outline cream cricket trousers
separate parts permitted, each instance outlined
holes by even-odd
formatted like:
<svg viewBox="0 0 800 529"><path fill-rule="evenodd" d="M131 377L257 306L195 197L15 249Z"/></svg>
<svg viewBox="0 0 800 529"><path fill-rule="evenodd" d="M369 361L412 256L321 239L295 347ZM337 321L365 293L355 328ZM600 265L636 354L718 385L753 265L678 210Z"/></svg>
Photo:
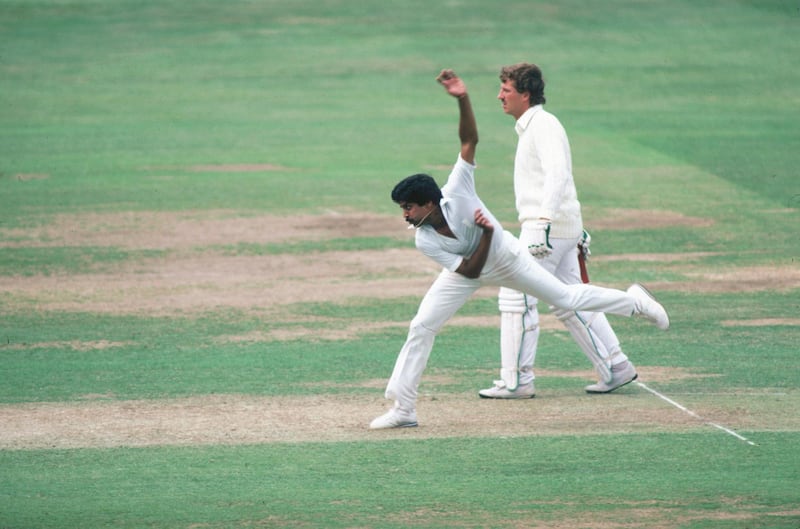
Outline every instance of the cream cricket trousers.
<svg viewBox="0 0 800 529"><path fill-rule="evenodd" d="M504 236L503 245L498 255L490 256L491 260L478 279L470 279L444 268L421 301L418 311L410 324L407 339L399 354L385 392L385 398L396 401L398 407L408 410L415 409L418 386L427 363L437 333L478 288L485 286L507 287L540 299L553 306L564 310L602 312L629 317L635 312L635 299L623 291L582 283L567 285L545 270L511 233L505 232L494 236Z"/></svg>

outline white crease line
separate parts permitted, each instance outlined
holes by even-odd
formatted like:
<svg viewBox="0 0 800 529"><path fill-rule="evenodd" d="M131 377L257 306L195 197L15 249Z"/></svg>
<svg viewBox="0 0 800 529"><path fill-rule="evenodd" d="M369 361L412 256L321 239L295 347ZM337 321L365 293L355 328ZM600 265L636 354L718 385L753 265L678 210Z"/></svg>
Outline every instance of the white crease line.
<svg viewBox="0 0 800 529"><path fill-rule="evenodd" d="M694 397L711 396L721 396L744 397L782 397L790 395L786 392L770 392L766 393L754 392L747 393L743 392L737 392L692 392L674 393L673 395Z"/></svg>
<svg viewBox="0 0 800 529"><path fill-rule="evenodd" d="M693 417L703 422L708 425L712 426L721 430L752 446L756 446L756 444L732 430L716 423L706 420L693 411L660 393L650 388L644 384L638 381L635 381L636 384L647 391L683 411Z"/></svg>

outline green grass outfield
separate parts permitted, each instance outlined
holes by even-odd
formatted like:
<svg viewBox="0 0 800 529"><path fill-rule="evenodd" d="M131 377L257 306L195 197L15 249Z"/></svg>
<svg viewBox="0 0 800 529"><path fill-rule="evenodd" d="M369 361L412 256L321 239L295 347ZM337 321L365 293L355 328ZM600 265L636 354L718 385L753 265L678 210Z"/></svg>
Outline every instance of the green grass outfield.
<svg viewBox="0 0 800 529"><path fill-rule="evenodd" d="M800 9L788 1L558 2L410 2L0 0L0 529L341 527L346 528L799 528L800 518L800 392L797 388L800 299L800 127ZM640 320L611 319L645 385L697 414L687 413L634 384L607 396L587 396L582 389L592 378L587 362L560 327L544 326L537 361L537 398L524 402L480 401L476 392L497 377L497 339L495 294L487 290L470 302L438 338L420 389L419 429L371 433L367 423L385 409L382 391L415 310L435 270L415 249L388 191L402 176L425 170L442 182L457 154L456 106L433 80L441 68L452 67L468 82L480 129L477 186L486 202L510 230L515 228L511 169L516 135L496 100L499 66L525 60L541 64L547 81L547 108L561 119L570 136L576 181L593 242L592 275L596 283L622 287L635 280L649 284L670 311L673 327L662 334Z"/></svg>

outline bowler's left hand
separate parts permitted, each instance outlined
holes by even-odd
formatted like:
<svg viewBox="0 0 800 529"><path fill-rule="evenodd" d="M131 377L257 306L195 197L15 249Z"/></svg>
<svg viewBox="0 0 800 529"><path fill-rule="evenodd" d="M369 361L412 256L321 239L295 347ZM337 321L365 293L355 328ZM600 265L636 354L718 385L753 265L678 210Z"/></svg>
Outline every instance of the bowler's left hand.
<svg viewBox="0 0 800 529"><path fill-rule="evenodd" d="M464 97L467 93L467 89L465 84L455 73L452 69L443 69L436 79L446 90L451 95L457 98Z"/></svg>
<svg viewBox="0 0 800 529"><path fill-rule="evenodd" d="M490 234L494 232L494 227L490 220L486 217L481 209L476 209L474 216L476 225L482 228L484 232Z"/></svg>

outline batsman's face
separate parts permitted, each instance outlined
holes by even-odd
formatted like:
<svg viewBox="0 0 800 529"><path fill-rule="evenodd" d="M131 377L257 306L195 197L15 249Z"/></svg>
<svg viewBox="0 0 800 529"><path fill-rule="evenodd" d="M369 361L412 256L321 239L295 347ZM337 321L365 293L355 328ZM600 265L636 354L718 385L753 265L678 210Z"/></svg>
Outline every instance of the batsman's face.
<svg viewBox="0 0 800 529"><path fill-rule="evenodd" d="M432 201L425 205L421 205L413 203L401 202L399 205L403 212L404 221L416 227L429 215L433 207Z"/></svg>
<svg viewBox="0 0 800 529"><path fill-rule="evenodd" d="M523 94L517 91L513 81L507 80L502 83L497 97L502 104L503 111L517 119L530 107L530 98L528 93Z"/></svg>

